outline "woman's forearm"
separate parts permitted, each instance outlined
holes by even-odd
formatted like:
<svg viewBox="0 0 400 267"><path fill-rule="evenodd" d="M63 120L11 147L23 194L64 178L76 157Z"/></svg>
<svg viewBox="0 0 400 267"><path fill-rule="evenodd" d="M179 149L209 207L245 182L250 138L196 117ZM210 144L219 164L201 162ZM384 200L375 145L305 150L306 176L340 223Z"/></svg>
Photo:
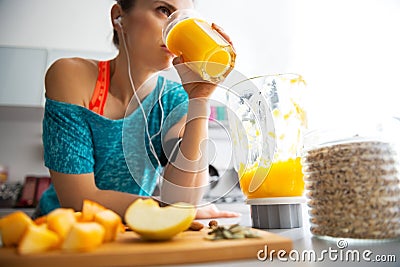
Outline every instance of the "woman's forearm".
<svg viewBox="0 0 400 267"><path fill-rule="evenodd" d="M199 167L206 162L203 161L207 159L207 154L205 153L207 148L208 129L209 104L207 99L201 98L199 99L193 99L189 101L189 104L185 129L180 146L180 149L176 161L181 164L192 162L195 167ZM196 168L193 171L197 172L200 169Z"/></svg>
<svg viewBox="0 0 400 267"><path fill-rule="evenodd" d="M209 104L207 99L202 98L190 100L188 109L187 120L184 133L175 160L167 165L164 172L164 181L161 190L162 199L171 203L181 201L190 202L196 205L201 199L204 191L204 187L208 181L208 153L207 149Z"/></svg>
<svg viewBox="0 0 400 267"><path fill-rule="evenodd" d="M93 173L85 174L66 174L57 172L50 170L53 184L57 192L58 198L62 207L68 208L72 208L77 211L81 211L83 200L87 199L95 201L104 206L115 211L122 217L123 217L128 206L138 198L144 198L141 196L117 191L107 190L102 190L97 187L95 183L94 175Z"/></svg>
<svg viewBox="0 0 400 267"><path fill-rule="evenodd" d="M136 200L140 198L148 198L148 197L122 192L110 190L102 190L98 189L93 195L93 200L94 200L104 206L111 209L120 215L123 220L127 208Z"/></svg>

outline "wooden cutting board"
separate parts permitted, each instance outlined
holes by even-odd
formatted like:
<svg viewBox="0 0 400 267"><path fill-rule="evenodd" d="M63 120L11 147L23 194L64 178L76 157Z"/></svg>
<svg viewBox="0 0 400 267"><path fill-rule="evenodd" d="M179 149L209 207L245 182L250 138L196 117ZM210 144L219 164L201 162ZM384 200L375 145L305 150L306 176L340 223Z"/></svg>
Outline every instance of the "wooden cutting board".
<svg viewBox="0 0 400 267"><path fill-rule="evenodd" d="M235 240L223 240L211 241L204 239L210 229L204 229L201 231L187 231L178 235L171 240L162 242L150 242L141 240L138 235L131 231L120 234L115 242L104 244L95 250L90 252L80 253L70 253L58 251L54 251L35 255L18 255L15 248L0 248L0 266L25 267L70 267L127 266L150 266L168 264L180 264L235 260L242 259L253 259L257 262L257 255L258 251L263 250L268 246L268 251L275 250L275 251L284 250L288 253L292 248L292 242L290 239L265 231L253 229L259 233L260 237Z"/></svg>

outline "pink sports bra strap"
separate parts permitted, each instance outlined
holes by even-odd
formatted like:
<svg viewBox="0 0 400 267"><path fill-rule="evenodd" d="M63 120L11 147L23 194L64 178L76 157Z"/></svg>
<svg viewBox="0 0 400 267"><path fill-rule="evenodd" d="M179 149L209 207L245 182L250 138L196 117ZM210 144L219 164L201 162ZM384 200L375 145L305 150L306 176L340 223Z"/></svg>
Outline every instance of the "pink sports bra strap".
<svg viewBox="0 0 400 267"><path fill-rule="evenodd" d="M99 61L98 66L98 75L95 88L90 102L89 105L89 109L96 113L100 115L104 115L104 108L106 101L109 89L110 77L110 61Z"/></svg>

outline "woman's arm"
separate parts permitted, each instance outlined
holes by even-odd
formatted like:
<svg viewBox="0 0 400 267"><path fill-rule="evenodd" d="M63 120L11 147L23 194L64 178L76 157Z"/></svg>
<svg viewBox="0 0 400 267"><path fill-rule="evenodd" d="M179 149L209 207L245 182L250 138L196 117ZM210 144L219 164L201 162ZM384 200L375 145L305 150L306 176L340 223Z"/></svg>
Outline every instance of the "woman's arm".
<svg viewBox="0 0 400 267"><path fill-rule="evenodd" d="M85 174L66 174L57 172L50 170L53 185L54 185L59 200L62 207L71 208L77 211L82 210L82 204L84 199L88 199L96 202L116 212L123 218L127 207L134 201L139 198L144 198L137 195L121 192L109 190L100 190L95 184L94 175L93 173Z"/></svg>
<svg viewBox="0 0 400 267"><path fill-rule="evenodd" d="M205 187L208 182L208 153L207 149L208 137L208 128L209 98L217 87L217 84L205 81L196 73L193 72L184 61L182 57L177 57L172 61L181 79L182 84L189 97L189 104L187 117L178 123L178 129L171 129L173 139L182 135L182 139L178 155L174 162L170 162L165 168L164 179L161 189L161 199L168 203L173 203L179 201L184 201L195 204L199 203L203 195ZM230 38L221 28L214 24L211 26L216 30L232 45ZM175 131L179 131L178 136Z"/></svg>
<svg viewBox="0 0 400 267"><path fill-rule="evenodd" d="M209 107L207 99L198 98L189 100L188 114L176 124L168 133L166 138L171 138L182 137L176 158L165 167L164 174L164 179L161 188L161 200L169 204L182 201L194 204L198 204L203 197L204 189L208 182L208 159L207 150L208 128L208 119Z"/></svg>
<svg viewBox="0 0 400 267"><path fill-rule="evenodd" d="M197 204L201 201L204 191L201 186L207 185L209 176L208 171L208 166L206 150L199 147L205 139L208 138L208 124L207 120L208 110L208 106L207 102L200 102L190 101L189 106L188 115L184 117L175 125L169 130L166 136L167 140L172 138L183 137L180 146L180 151L176 159L168 164L165 168L164 176L165 180L161 188L161 201L169 203L174 203L180 201L184 201ZM241 215L235 212L220 210L213 204L197 208L196 219L231 217L237 217ZM178 163L185 155L194 159L202 159L196 161L199 172L195 172L185 171ZM176 185L184 186L184 189L177 186L171 186ZM197 166L193 163L192 168ZM196 189L193 187L201 187Z"/></svg>

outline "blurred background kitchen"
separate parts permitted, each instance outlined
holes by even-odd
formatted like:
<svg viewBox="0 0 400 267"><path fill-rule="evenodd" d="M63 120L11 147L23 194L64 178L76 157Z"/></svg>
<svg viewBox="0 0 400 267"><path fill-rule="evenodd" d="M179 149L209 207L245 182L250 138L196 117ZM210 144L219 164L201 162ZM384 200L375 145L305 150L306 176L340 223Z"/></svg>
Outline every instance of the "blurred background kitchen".
<svg viewBox="0 0 400 267"><path fill-rule="evenodd" d="M306 99L310 130L339 124L343 127L351 127L358 120L366 120L383 115L400 117L400 108L396 91L400 89L399 71L400 67L400 0L331 0L327 1L309 0L298 1L294 0L196 0L197 9L209 20L221 25L232 38L237 54L236 70L249 77L260 75L292 72L301 74L307 83ZM32 191L37 178L46 178L49 172L43 165L43 154L41 136L41 124L44 102L44 74L49 65L60 57L78 56L102 59L112 58L117 52L112 43L112 27L109 13L114 0L0 0L0 178L9 183L29 183ZM233 171L227 155L232 155L229 138L223 128L210 123L210 137L213 141L215 156L212 163L219 175ZM216 91L214 98L219 101L212 108L212 117L226 125L225 98L223 91ZM31 191L19 205L35 205Z"/></svg>

